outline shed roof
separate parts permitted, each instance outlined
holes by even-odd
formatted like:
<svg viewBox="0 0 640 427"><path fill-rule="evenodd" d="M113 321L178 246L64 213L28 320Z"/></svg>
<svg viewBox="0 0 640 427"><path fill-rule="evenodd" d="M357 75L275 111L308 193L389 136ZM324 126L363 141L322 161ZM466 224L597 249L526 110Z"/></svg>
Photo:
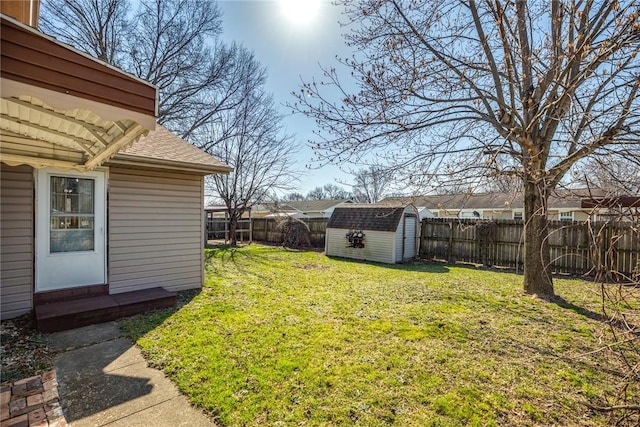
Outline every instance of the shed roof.
<svg viewBox="0 0 640 427"><path fill-rule="evenodd" d="M397 205L393 206L363 205L352 204L352 205L336 207L327 224L327 228L335 228L355 230L389 231L393 232L397 230L398 225L403 216L405 206L401 206Z"/></svg>
<svg viewBox="0 0 640 427"><path fill-rule="evenodd" d="M131 145L117 154L114 158L115 163L143 163L175 169L179 169L203 173L227 173L231 171L231 167L201 150L169 131L161 125L156 125L156 129L149 132L147 136L142 137Z"/></svg>

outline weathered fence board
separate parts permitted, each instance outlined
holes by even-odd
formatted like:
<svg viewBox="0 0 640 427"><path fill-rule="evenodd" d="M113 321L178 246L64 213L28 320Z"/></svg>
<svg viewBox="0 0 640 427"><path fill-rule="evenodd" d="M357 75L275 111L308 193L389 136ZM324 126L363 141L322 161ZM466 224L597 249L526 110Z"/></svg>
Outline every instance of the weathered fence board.
<svg viewBox="0 0 640 427"><path fill-rule="evenodd" d="M638 275L640 246L640 237L638 231L633 228L631 223L593 223L550 221L549 226L550 231L548 240L551 254L551 269L554 274L591 275L599 273L627 276ZM448 219L426 219L422 221L421 257L445 260L451 262L463 262L518 269L522 268L523 256L523 235L524 225L523 221L502 220L492 221Z"/></svg>
<svg viewBox="0 0 640 427"><path fill-rule="evenodd" d="M219 217L214 217L205 219L205 243L210 240L230 240L229 229L229 221L227 218ZM251 241L251 221L248 219L242 219L238 221L236 229L236 240L242 242L247 242Z"/></svg>
<svg viewBox="0 0 640 427"><path fill-rule="evenodd" d="M276 227L278 219L273 218L254 218L252 227L253 231L253 240L262 241L279 244L283 242L284 238L282 233L277 231ZM325 218L311 218L307 219L301 219L309 226L311 244L315 247L324 247L325 241L326 225L329 219Z"/></svg>

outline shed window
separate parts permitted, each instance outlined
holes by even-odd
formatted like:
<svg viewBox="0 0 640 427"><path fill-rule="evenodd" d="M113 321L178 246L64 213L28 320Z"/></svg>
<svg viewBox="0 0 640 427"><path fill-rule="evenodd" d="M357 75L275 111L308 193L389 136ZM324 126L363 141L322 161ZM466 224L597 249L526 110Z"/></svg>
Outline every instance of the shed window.
<svg viewBox="0 0 640 427"><path fill-rule="evenodd" d="M521 211L514 211L513 214L513 219L516 220L523 220L523 212Z"/></svg>

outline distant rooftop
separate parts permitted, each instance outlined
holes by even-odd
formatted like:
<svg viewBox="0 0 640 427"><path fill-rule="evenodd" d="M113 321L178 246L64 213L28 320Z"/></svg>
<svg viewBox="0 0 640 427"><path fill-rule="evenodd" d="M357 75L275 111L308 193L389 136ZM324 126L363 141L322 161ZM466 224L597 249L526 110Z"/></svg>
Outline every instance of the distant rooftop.
<svg viewBox="0 0 640 427"><path fill-rule="evenodd" d="M351 201L347 199L333 199L329 200L323 200L301 201L292 201L284 202L280 205L284 206L288 206L294 209L298 210L302 212L321 212L344 203L351 203Z"/></svg>
<svg viewBox="0 0 640 427"><path fill-rule="evenodd" d="M379 204L412 204L417 207L425 207L429 209L522 209L524 206L524 194L521 192L503 193L483 193L432 195L397 197L389 197L382 200ZM549 198L549 207L554 208L580 208L582 200L586 198L600 197L603 193L602 191L589 189L574 189L568 190L564 189L553 192Z"/></svg>

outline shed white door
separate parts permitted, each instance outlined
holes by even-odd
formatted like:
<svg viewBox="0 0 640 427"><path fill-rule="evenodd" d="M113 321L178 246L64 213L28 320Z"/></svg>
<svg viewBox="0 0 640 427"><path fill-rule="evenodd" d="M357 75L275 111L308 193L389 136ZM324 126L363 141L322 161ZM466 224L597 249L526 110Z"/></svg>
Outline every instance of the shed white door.
<svg viewBox="0 0 640 427"><path fill-rule="evenodd" d="M410 216L408 215L404 217L404 231L403 236L404 240L403 249L403 260L414 258L416 255L416 228L417 220L415 216Z"/></svg>
<svg viewBox="0 0 640 427"><path fill-rule="evenodd" d="M105 237L106 223L106 181L104 172L96 171L85 173L76 173L51 169L42 169L37 171L36 200L36 234L35 285L36 291L47 291L106 283L106 241Z"/></svg>

